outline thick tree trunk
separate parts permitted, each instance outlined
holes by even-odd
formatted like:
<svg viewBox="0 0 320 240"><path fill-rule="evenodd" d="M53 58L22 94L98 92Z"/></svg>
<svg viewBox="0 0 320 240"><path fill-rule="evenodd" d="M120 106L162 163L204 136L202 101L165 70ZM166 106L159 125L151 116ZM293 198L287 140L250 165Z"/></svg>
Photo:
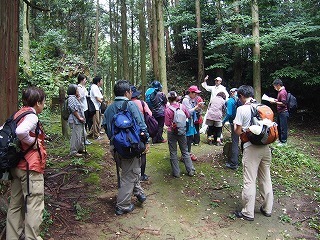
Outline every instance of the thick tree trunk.
<svg viewBox="0 0 320 240"><path fill-rule="evenodd" d="M165 27L165 33L166 47L166 51L167 57L169 60L169 62L172 57L172 53L170 41L170 35L168 27Z"/></svg>
<svg viewBox="0 0 320 240"><path fill-rule="evenodd" d="M203 51L203 47L202 34L201 30L198 30L197 33L198 54L198 80L197 85L200 86L200 85L203 81L204 77L204 66ZM196 18L197 28L200 29L201 27L201 15L200 4L200 0L196 0L195 2L196 12Z"/></svg>
<svg viewBox="0 0 320 240"><path fill-rule="evenodd" d="M259 101L261 101L261 80L260 59L260 53L259 32L259 15L258 0L252 0L252 32L254 43L252 50L253 50L253 85L255 92L255 99Z"/></svg>
<svg viewBox="0 0 320 240"><path fill-rule="evenodd" d="M129 73L128 54L128 48L127 29L127 17L126 0L121 0L121 22L122 40L122 53L123 75L124 79L129 80Z"/></svg>
<svg viewBox="0 0 320 240"><path fill-rule="evenodd" d="M5 120L17 110L18 106L18 64L19 50L18 46L19 38L19 0L1 0L0 7L0 86L1 84L0 93L0 100L2 104L0 104L0 124L3 124Z"/></svg>
<svg viewBox="0 0 320 240"><path fill-rule="evenodd" d="M156 10L157 17L158 37L159 65L159 80L162 84L163 88L162 87L163 92L167 92L167 86L166 67L166 58L165 49L164 32L164 28L163 9L163 1L161 0L156 0L156 4L157 12Z"/></svg>
<svg viewBox="0 0 320 240"><path fill-rule="evenodd" d="M139 3L139 29L140 49L140 59L141 73L140 71L141 83L142 89L146 89L147 85L146 78L146 32L145 9L145 2L144 0L140 0ZM142 94L143 96L145 95L143 94Z"/></svg>
<svg viewBox="0 0 320 240"><path fill-rule="evenodd" d="M183 43L183 39L181 35L180 37L181 31L182 33L182 28L180 24L179 24L173 27L173 39L174 53L178 55L183 54L184 50ZM174 0L174 4L176 8L179 4L179 0Z"/></svg>
<svg viewBox="0 0 320 240"><path fill-rule="evenodd" d="M233 67L234 71L233 80L232 82L233 86L240 86L241 82L242 73L243 69L242 71L241 53L241 50L238 46L234 47L233 54L234 62ZM234 3L235 6L234 11L237 16L240 13L239 2L238 0L235 0ZM236 35L237 34L240 34L240 28L239 24L237 24L234 31Z"/></svg>
<svg viewBox="0 0 320 240"><path fill-rule="evenodd" d="M109 95L110 99L113 99L113 91L115 79L114 53L114 49L113 34L114 30L113 28L114 14L112 14L114 10L113 10L112 6L114 7L111 0L109 0L109 17L110 37L110 62L111 60L110 67L110 88Z"/></svg>
<svg viewBox="0 0 320 240"><path fill-rule="evenodd" d="M157 3L158 0L152 0L152 4L151 8L152 12L152 20L151 24L152 32L152 47L151 51L153 54L153 69L155 77L155 78L160 80L159 64L159 48L158 44L159 44L158 38L158 34L159 34L158 30L157 7L158 4Z"/></svg>

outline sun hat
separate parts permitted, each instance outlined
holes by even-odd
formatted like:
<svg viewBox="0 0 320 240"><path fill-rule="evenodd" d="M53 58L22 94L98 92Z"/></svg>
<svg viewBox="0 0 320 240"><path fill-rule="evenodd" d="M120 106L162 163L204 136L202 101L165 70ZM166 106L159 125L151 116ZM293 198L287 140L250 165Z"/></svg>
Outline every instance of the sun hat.
<svg viewBox="0 0 320 240"><path fill-rule="evenodd" d="M217 80L222 81L222 78L221 77L217 77L213 80Z"/></svg>
<svg viewBox="0 0 320 240"><path fill-rule="evenodd" d="M177 93L175 91L171 91L167 94L167 98L171 98L178 97Z"/></svg>
<svg viewBox="0 0 320 240"><path fill-rule="evenodd" d="M139 92L135 86L131 86L132 96L132 98L136 98L141 94L140 90Z"/></svg>
<svg viewBox="0 0 320 240"><path fill-rule="evenodd" d="M231 87L230 92L236 92L237 90L237 88L232 88Z"/></svg>
<svg viewBox="0 0 320 240"><path fill-rule="evenodd" d="M193 85L189 87L188 91L191 92L200 93L201 92L198 88L197 86Z"/></svg>

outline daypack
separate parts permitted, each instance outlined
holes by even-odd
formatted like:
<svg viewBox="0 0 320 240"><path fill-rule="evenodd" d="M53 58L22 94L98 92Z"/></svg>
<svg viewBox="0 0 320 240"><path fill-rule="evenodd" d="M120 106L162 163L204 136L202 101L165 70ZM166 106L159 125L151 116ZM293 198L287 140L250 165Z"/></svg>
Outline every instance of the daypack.
<svg viewBox="0 0 320 240"><path fill-rule="evenodd" d="M86 97L87 100L88 110L87 109L88 113L89 118L93 117L96 113L96 110L94 104L89 96Z"/></svg>
<svg viewBox="0 0 320 240"><path fill-rule="evenodd" d="M67 97L64 102L62 106L61 113L62 118L67 121L69 117L70 113L70 111L68 105L68 97Z"/></svg>
<svg viewBox="0 0 320 240"><path fill-rule="evenodd" d="M154 98L156 91L156 89L154 88L151 88L147 89L147 90L145 94L145 100L149 107L150 108L152 108L153 107L152 100Z"/></svg>
<svg viewBox="0 0 320 240"><path fill-rule="evenodd" d="M157 135L158 131L158 123L156 119L151 115L147 114L149 113L144 110L145 105L144 101L142 101L140 100L142 105L144 117L145 122L147 126L148 132L151 138L153 138Z"/></svg>
<svg viewBox="0 0 320 240"><path fill-rule="evenodd" d="M37 139L39 128L39 124L37 124L36 133L36 140L26 151L22 151L21 144L16 134L16 129L19 122L22 118L28 114L36 114L32 111L27 111L22 113L14 120L14 114L8 119L6 121L0 131L0 179L3 172L7 171L11 168L15 168L19 162L30 149L32 149Z"/></svg>
<svg viewBox="0 0 320 240"><path fill-rule="evenodd" d="M173 121L171 128L175 134L180 135L184 135L186 134L187 126L187 119L186 115L182 109L181 110L181 105L180 103L178 108L174 108L174 107L170 105L169 108L170 109L174 112L174 116Z"/></svg>
<svg viewBox="0 0 320 240"><path fill-rule="evenodd" d="M278 132L277 123L273 122L274 117L274 113L270 107L264 104L252 103L251 106L251 121L250 126L247 132L240 134L241 141L245 143L249 141L255 145L266 145L275 142L278 138Z"/></svg>
<svg viewBox="0 0 320 240"><path fill-rule="evenodd" d="M141 135L141 131L140 127L132 116L130 112L127 108L128 101L124 101L121 108L113 117L111 126L111 130L112 134L111 141L112 141L116 151L124 158L128 159L139 156L144 152L146 148L144 142L140 140Z"/></svg>
<svg viewBox="0 0 320 240"><path fill-rule="evenodd" d="M287 109L290 114L293 114L297 112L297 108L298 106L296 97L294 96L289 92L287 94Z"/></svg>

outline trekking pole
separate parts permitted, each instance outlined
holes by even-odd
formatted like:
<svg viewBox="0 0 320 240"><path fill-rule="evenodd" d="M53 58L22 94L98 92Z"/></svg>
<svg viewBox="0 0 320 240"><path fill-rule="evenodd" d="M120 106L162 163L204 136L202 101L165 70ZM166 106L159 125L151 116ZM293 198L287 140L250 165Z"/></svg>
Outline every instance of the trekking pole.
<svg viewBox="0 0 320 240"><path fill-rule="evenodd" d="M115 158L116 165L117 177L118 189L122 188L121 187L120 178L120 169L119 171L120 167L119 164L119 160L120 160L118 156L117 157L115 153L114 159Z"/></svg>
<svg viewBox="0 0 320 240"><path fill-rule="evenodd" d="M231 131L224 123L223 127L226 129L227 129L228 132L231 133Z"/></svg>
<svg viewBox="0 0 320 240"><path fill-rule="evenodd" d="M83 132L84 146L84 156L87 157L86 141L85 130L85 126L83 123Z"/></svg>

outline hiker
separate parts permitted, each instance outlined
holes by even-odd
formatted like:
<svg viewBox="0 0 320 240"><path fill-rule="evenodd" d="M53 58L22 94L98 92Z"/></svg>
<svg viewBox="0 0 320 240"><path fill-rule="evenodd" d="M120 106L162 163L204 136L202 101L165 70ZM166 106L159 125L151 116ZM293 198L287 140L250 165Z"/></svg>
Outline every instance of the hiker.
<svg viewBox="0 0 320 240"><path fill-rule="evenodd" d="M194 135L193 141L193 145L198 146L200 143L200 127L203 122L202 113L204 107L204 103L205 104L203 99L198 93L195 99L195 100L197 104L201 103L198 109L196 109L196 119L194 123L194 125L196 129L196 133Z"/></svg>
<svg viewBox="0 0 320 240"><path fill-rule="evenodd" d="M283 84L282 80L278 79L277 79L273 81L273 85L275 90L278 91L277 100L276 98L274 102L270 102L276 104L277 110L277 118L279 137L279 141L278 146L286 145L287 141L288 129L288 123L289 113L287 107L287 96L288 94Z"/></svg>
<svg viewBox="0 0 320 240"><path fill-rule="evenodd" d="M235 117L238 103L237 105L238 100L237 95L237 88L233 88L231 89L230 90L230 98L227 100L226 105L226 114L222 122L222 126L223 124L224 126L227 121L230 125L231 131L231 142L232 140L231 147L231 155L226 164L226 167L235 170L238 168L239 141L239 136L234 132L234 128L233 121Z"/></svg>
<svg viewBox="0 0 320 240"><path fill-rule="evenodd" d="M77 78L78 82L79 100L81 104L81 107L84 113L85 119L86 120L85 122L84 135L86 139L85 140L85 144L88 145L93 144L87 138L86 126L89 124L87 122L89 118L88 111L88 104L87 102L88 92L86 88L86 84L87 80L86 76L83 74L79 74Z"/></svg>
<svg viewBox="0 0 320 240"><path fill-rule="evenodd" d="M144 111L148 113L151 117L152 115L152 113L148 106L146 102L144 102L143 100L139 100L138 97L140 96L141 92L137 90L138 89L134 86L131 86L132 95L131 100L133 102L136 104L142 114L144 113ZM146 164L146 153L143 153L141 156L141 174L140 181L147 181L149 180L149 176L145 174ZM143 101L144 105L144 108L142 105L142 101Z"/></svg>
<svg viewBox="0 0 320 240"><path fill-rule="evenodd" d="M113 134L112 130L113 118L122 108L125 101L127 101L127 109L140 127L145 140L146 152L149 150L149 136L145 122L143 117L136 104L129 100L132 96L132 92L130 86L129 81L125 80L118 80L114 87L115 98L113 103L109 105L104 114L104 120L103 124L110 142L110 151L116 162L120 164L121 172L120 187L118 188L118 192L115 212L117 216L127 213L132 212L134 208L134 204L131 203L131 198L132 194L137 197L138 201L142 204L146 199L145 193L140 184L141 164L141 160L139 156L128 159L124 158L115 150L115 146L113 144Z"/></svg>
<svg viewBox="0 0 320 240"><path fill-rule="evenodd" d="M73 84L70 84L67 91L68 97L68 108L70 112L70 114L68 120L69 126L71 129L70 150L70 154L68 155L72 156L81 157L84 152L84 147L85 131L84 127L85 121L85 117L83 109L81 105L79 91L77 85Z"/></svg>
<svg viewBox="0 0 320 240"><path fill-rule="evenodd" d="M222 130L222 118L224 114L225 110L225 102L226 96L224 92L219 92L212 100L212 101L209 106L207 111L206 124L208 127L207 133L207 137L209 145L216 144L217 146L221 146L222 144L221 138Z"/></svg>
<svg viewBox="0 0 320 240"><path fill-rule="evenodd" d="M191 148L194 136L197 132L194 123L197 119L196 110L200 109L200 106L204 105L202 104L204 103L197 103L196 100L196 96L201 92L198 88L197 86L193 85L194 86L190 86L185 96L182 101L182 104L185 106L189 113L190 117L188 117L188 119L187 124L188 124L186 133L188 150L189 153L192 161L196 161L197 157L191 152Z"/></svg>
<svg viewBox="0 0 320 240"><path fill-rule="evenodd" d="M168 127L167 132L168 143L170 154L170 160L172 171L173 177L180 178L180 171L178 158L177 153L177 144L178 142L182 157L188 176L193 176L195 173L195 169L191 160L188 150L186 134L186 124L185 120L191 116L185 105L178 103L177 100L178 94L174 91L170 91L167 96L170 104L165 110L165 125ZM177 133L174 124L178 124L174 122L174 118L178 108L183 111L185 115L184 122L184 129L182 134L180 135Z"/></svg>
<svg viewBox="0 0 320 240"><path fill-rule="evenodd" d="M241 211L235 211L236 217L244 219L248 221L254 221L254 213L256 197L256 179L258 178L259 189L263 200L260 211L264 216L269 217L271 216L273 201L273 194L270 171L271 159L271 151L269 145L254 145L249 141L243 143L243 155L242 159L243 171L243 181L242 200L244 205ZM234 130L237 135L245 134L251 124L251 104L254 100L254 90L252 86L243 85L238 88L237 95L243 105L238 107L234 121Z"/></svg>
<svg viewBox="0 0 320 240"><path fill-rule="evenodd" d="M146 101L148 105L152 112L152 114L157 121L158 123L158 132L156 136L152 138L152 143L154 144L167 142L168 141L163 138L163 132L165 113L164 113L167 102L167 99L165 95L162 91L162 86L160 82L155 80L151 84L151 88L149 88L146 92Z"/></svg>
<svg viewBox="0 0 320 240"><path fill-rule="evenodd" d="M21 159L17 167L10 170L12 176L11 185L11 193L10 202L7 213L6 232L6 239L20 239L24 232L24 239L42 239L40 235L40 226L43 220L44 202L44 171L46 163L47 155L44 143L45 134L40 124L38 136L36 136L38 121L38 116L43 110L45 103L45 94L42 89L35 87L29 87L23 91L22 96L23 107L15 114L15 117L26 111L32 111L36 114L27 114L19 123L16 129L16 133L21 142L22 148L25 151L28 147L33 145L32 149L25 154L24 159Z"/></svg>
<svg viewBox="0 0 320 240"><path fill-rule="evenodd" d="M100 140L101 139L100 132L101 126L100 122L101 120L100 111L100 107L103 100L103 96L100 90L101 85L102 87L103 82L101 77L97 76L93 78L93 81L90 90L90 97L92 101L94 104L96 111L95 115L93 117L93 124L90 130L89 136L93 136L91 137L96 140Z"/></svg>

